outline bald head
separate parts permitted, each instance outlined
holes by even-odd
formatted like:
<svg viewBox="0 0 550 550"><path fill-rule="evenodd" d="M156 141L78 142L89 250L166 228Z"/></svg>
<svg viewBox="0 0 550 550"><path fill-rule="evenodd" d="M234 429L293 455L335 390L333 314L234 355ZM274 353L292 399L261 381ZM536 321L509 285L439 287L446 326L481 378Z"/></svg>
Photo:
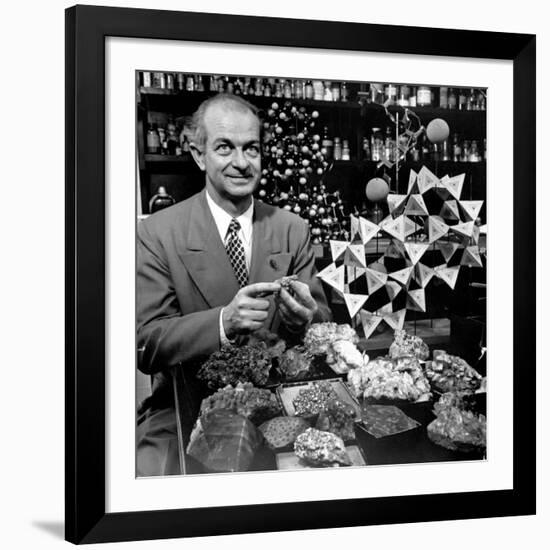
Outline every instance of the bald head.
<svg viewBox="0 0 550 550"><path fill-rule="evenodd" d="M205 123L207 117L210 118L219 116L219 113L231 111L237 113L252 115L257 119L258 129L260 126L260 122L258 109L253 105L239 96L225 93L220 93L202 102L191 118L188 124L189 128L189 142L199 148L203 148L206 142L207 136L207 126Z"/></svg>

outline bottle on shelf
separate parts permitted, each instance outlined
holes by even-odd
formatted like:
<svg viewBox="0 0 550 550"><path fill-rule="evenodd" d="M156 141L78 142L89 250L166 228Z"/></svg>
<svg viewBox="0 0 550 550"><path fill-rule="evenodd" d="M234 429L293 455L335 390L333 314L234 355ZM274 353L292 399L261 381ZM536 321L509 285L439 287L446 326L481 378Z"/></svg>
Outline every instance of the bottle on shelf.
<svg viewBox="0 0 550 550"><path fill-rule="evenodd" d="M479 90L477 98L477 102L478 110L485 111L486 109L486 98L485 93L481 90Z"/></svg>
<svg viewBox="0 0 550 550"><path fill-rule="evenodd" d="M193 76L194 75L188 74L186 78L186 84L185 88L187 92L191 92L195 90L195 82Z"/></svg>
<svg viewBox="0 0 550 550"><path fill-rule="evenodd" d="M293 80L293 97L297 99L303 99L305 95L305 82L301 80Z"/></svg>
<svg viewBox="0 0 550 550"><path fill-rule="evenodd" d="M331 100L334 101L340 101L341 95L340 83L336 81L333 81L331 87Z"/></svg>
<svg viewBox="0 0 550 550"><path fill-rule="evenodd" d="M373 127L371 137L371 160L376 161L382 160L383 152L383 148L384 144L380 128L376 127Z"/></svg>
<svg viewBox="0 0 550 550"><path fill-rule="evenodd" d="M283 97L287 99L291 99L293 96L293 89L290 81L289 80L285 80L283 88Z"/></svg>
<svg viewBox="0 0 550 550"><path fill-rule="evenodd" d="M341 87L340 94L340 98L342 102L347 102L349 98L349 93L346 82L342 82Z"/></svg>
<svg viewBox="0 0 550 550"><path fill-rule="evenodd" d="M323 100L324 98L324 93L325 91L323 82L319 80L315 80L312 82L313 90L313 99L316 100Z"/></svg>
<svg viewBox="0 0 550 550"><path fill-rule="evenodd" d="M423 160L429 160L430 156L429 142L425 134L422 134L420 141L421 147L420 151L420 155Z"/></svg>
<svg viewBox="0 0 550 550"><path fill-rule="evenodd" d="M170 116L167 126L167 134L166 138L167 146L167 153L170 155L176 155L176 152L179 147L179 142L178 137L176 131L176 126L173 120L173 116Z"/></svg>
<svg viewBox="0 0 550 550"><path fill-rule="evenodd" d="M198 74L197 76L196 74L195 85L195 90L200 92L204 92L205 91L204 80L202 75Z"/></svg>
<svg viewBox="0 0 550 550"><path fill-rule="evenodd" d="M443 161L447 161L451 160L451 158L449 150L449 139L445 140L441 143L441 159L439 159Z"/></svg>
<svg viewBox="0 0 550 550"><path fill-rule="evenodd" d="M263 93L264 97L271 97L272 95L272 88L270 83L269 80L267 80L263 88Z"/></svg>
<svg viewBox="0 0 550 550"><path fill-rule="evenodd" d="M455 133L453 135L452 142L451 157L453 162L459 162L461 157L461 148L459 142L458 135L459 134Z"/></svg>
<svg viewBox="0 0 550 550"><path fill-rule="evenodd" d="M469 152L468 159L469 162L480 162L481 160L480 152L479 152L477 140L472 140Z"/></svg>
<svg viewBox="0 0 550 550"><path fill-rule="evenodd" d="M168 80L167 84L169 89L173 91L177 91L181 88L179 88L179 84L177 80L177 74L170 73L168 76Z"/></svg>
<svg viewBox="0 0 550 550"><path fill-rule="evenodd" d="M471 89L466 104L466 110L474 110L476 109L477 97L474 90L475 89Z"/></svg>
<svg viewBox="0 0 550 550"><path fill-rule="evenodd" d="M341 160L346 161L350 161L350 150L349 143L347 139L342 140L342 149Z"/></svg>
<svg viewBox="0 0 550 550"><path fill-rule="evenodd" d="M164 128L160 127L159 126L158 131L158 132L160 140L160 149L161 154L166 155L168 154L168 146L166 132Z"/></svg>
<svg viewBox="0 0 550 550"><path fill-rule="evenodd" d="M305 85L305 93L304 97L307 99L313 99L315 94L313 84L311 80L308 80Z"/></svg>
<svg viewBox="0 0 550 550"><path fill-rule="evenodd" d="M335 137L334 140L334 147L333 158L335 161L342 160L342 145L339 137Z"/></svg>
<svg viewBox="0 0 550 550"><path fill-rule="evenodd" d="M226 77L225 91L229 94L233 94L234 92L235 86L234 81L232 78Z"/></svg>
<svg viewBox="0 0 550 550"><path fill-rule="evenodd" d="M460 160L462 162L467 162L469 161L470 149L470 141L468 140L464 140L462 146L462 152Z"/></svg>
<svg viewBox="0 0 550 550"><path fill-rule="evenodd" d="M257 96L264 96L263 91L264 93L263 86L263 79L262 79L258 77L255 79L254 88L254 95Z"/></svg>
<svg viewBox="0 0 550 550"><path fill-rule="evenodd" d="M420 150L418 142L415 142L411 148L409 150L409 157L412 162L419 162L420 160Z"/></svg>
<svg viewBox="0 0 550 550"><path fill-rule="evenodd" d="M321 147L324 151L322 152L326 159L331 159L333 155L333 147L334 143L332 139L330 138L328 128L329 127L325 126L323 132L321 143Z"/></svg>
<svg viewBox="0 0 550 550"><path fill-rule="evenodd" d="M458 110L465 110L466 108L467 99L466 92L464 88L460 88L459 90L458 101Z"/></svg>
<svg viewBox="0 0 550 550"><path fill-rule="evenodd" d="M185 89L185 77L184 73L177 73L176 78L176 87L178 91L184 91Z"/></svg>
<svg viewBox="0 0 550 550"><path fill-rule="evenodd" d="M325 101L332 101L333 99L331 86L331 82L325 80L324 84L324 88L323 95L322 99Z"/></svg>
<svg viewBox="0 0 550 550"><path fill-rule="evenodd" d="M410 105L409 102L410 90L408 85L401 85L399 89L399 93L397 102L399 106L403 107L407 107Z"/></svg>
<svg viewBox="0 0 550 550"><path fill-rule="evenodd" d="M437 161L441 160L440 149L439 144L434 142L431 146L429 153L429 156L432 160L437 162Z"/></svg>
<svg viewBox="0 0 550 550"><path fill-rule="evenodd" d="M412 87L410 88L409 99L409 106L412 107L416 107L417 105L417 89L416 87Z"/></svg>
<svg viewBox="0 0 550 550"><path fill-rule="evenodd" d="M395 85L391 83L387 83L385 87L384 88L384 102L388 102L390 104L395 104L397 99L397 89Z"/></svg>
<svg viewBox="0 0 550 550"><path fill-rule="evenodd" d="M151 154L160 154L160 138L154 124L150 123L148 128L146 140L147 152Z"/></svg>
<svg viewBox="0 0 550 550"><path fill-rule="evenodd" d="M149 204L149 209L151 214L175 204L175 200L172 196L168 194L164 186L159 186L156 194L150 199Z"/></svg>
<svg viewBox="0 0 550 550"><path fill-rule="evenodd" d="M440 87L439 92L440 90L439 97L439 107L443 109L447 109L448 107L448 88L446 87Z"/></svg>
<svg viewBox="0 0 550 550"><path fill-rule="evenodd" d="M146 88L151 88L152 84L151 72L147 71L145 71L141 73L142 77L142 86Z"/></svg>
<svg viewBox="0 0 550 550"><path fill-rule="evenodd" d="M369 137L365 136L362 141L362 145L363 157L364 160L371 160L371 156L370 141Z"/></svg>
<svg viewBox="0 0 550 550"><path fill-rule="evenodd" d="M423 85L418 87L417 92L417 106L430 106L432 103L432 94L430 88L427 86Z"/></svg>
<svg viewBox="0 0 550 550"><path fill-rule="evenodd" d="M457 97L455 93L454 89L450 89L449 92L448 97L447 104L448 109L452 109L453 110L457 108Z"/></svg>
<svg viewBox="0 0 550 550"><path fill-rule="evenodd" d="M395 162L395 154L396 150L395 141L393 138L392 128L387 125L386 130L384 144L384 148L385 158L391 162Z"/></svg>
<svg viewBox="0 0 550 550"><path fill-rule="evenodd" d="M283 89L281 81L278 79L276 79L275 82L275 86L273 95L275 96L273 97L282 98L283 96Z"/></svg>

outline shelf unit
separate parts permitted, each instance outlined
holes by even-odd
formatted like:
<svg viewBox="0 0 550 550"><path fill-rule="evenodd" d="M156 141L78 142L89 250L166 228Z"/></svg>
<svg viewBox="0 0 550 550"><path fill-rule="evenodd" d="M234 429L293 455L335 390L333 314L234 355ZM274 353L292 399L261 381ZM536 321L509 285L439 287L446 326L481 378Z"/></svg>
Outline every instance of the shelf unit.
<svg viewBox="0 0 550 550"><path fill-rule="evenodd" d="M145 149L146 126L148 122L159 122L170 113L176 122L183 123L185 117L193 113L201 102L214 94L208 91L180 91L139 86L137 91L138 109L138 156L139 160L142 213L148 213L148 202L160 184L164 185L177 201L183 200L201 189L203 185L203 174L198 170L189 152L179 156L148 154ZM377 161L360 160L363 136L368 135L371 128L383 128L389 121L383 105L368 102L362 98L345 101L324 101L309 99L289 99L284 97L243 95L243 97L257 106L262 111L266 111L276 101L279 105L289 100L295 105L317 110L323 126L328 126L330 135L338 135L349 140L353 161L332 161L331 172L326 178L329 187L339 186L343 196L351 208L362 208L365 202L364 187L369 178L390 171L385 168L377 168ZM456 132L466 139L484 139L486 132L486 112L477 110L456 110L431 107L410 108L421 120L425 127L434 118L442 118L448 123L452 133ZM410 168L417 170L424 164L437 175L466 173L468 179L473 179L472 192L479 199L485 199L486 168L485 162L471 163L426 159L416 163L407 161L400 164L397 189L403 188ZM401 117L405 111L403 107L391 106L387 108L391 114L399 113Z"/></svg>

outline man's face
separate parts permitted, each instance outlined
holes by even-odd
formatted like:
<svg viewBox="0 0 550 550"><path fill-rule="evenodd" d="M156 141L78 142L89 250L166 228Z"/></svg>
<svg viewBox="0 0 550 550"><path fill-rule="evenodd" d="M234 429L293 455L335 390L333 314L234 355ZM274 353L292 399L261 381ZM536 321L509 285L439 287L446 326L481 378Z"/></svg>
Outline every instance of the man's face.
<svg viewBox="0 0 550 550"><path fill-rule="evenodd" d="M207 188L213 195L217 195L223 200L238 202L252 195L260 178L261 169L260 127L258 118L249 111L235 110L230 107L215 104L207 109L204 119L204 128L206 135L206 142L201 153L196 157L200 168L206 172L206 182Z"/></svg>

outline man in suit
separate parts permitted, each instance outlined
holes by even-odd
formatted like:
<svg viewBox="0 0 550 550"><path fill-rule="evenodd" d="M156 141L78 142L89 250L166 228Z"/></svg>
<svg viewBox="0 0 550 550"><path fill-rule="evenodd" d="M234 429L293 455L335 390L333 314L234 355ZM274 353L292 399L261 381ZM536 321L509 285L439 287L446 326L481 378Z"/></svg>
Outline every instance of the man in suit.
<svg viewBox="0 0 550 550"><path fill-rule="evenodd" d="M137 300L138 362L140 370L153 376L153 395L141 412L138 422L138 475L161 475L179 473L174 409L171 384L171 368L185 369L187 365L218 350L221 345L241 342L251 333L263 327L289 339L301 335L310 323L331 319L321 282L315 276L314 256L309 241L309 227L300 217L252 199L261 174L260 122L256 108L238 96L220 94L203 102L193 117L190 145L193 158L205 175L205 189L189 199L151 216L140 224L138 230ZM298 275L290 293L274 281L289 274Z"/></svg>

